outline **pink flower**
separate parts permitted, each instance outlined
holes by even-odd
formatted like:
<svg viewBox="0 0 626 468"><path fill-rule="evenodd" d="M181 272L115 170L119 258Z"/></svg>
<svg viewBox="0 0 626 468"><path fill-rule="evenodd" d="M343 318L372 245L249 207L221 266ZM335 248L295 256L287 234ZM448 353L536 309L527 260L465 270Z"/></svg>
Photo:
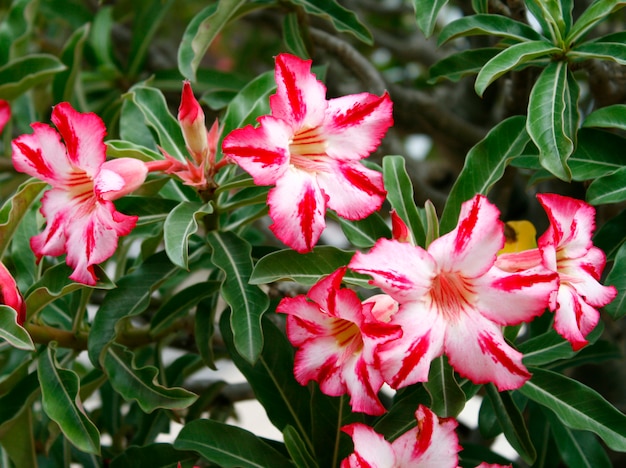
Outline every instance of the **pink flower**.
<svg viewBox="0 0 626 468"><path fill-rule="evenodd" d="M295 357L294 372L296 380L304 386L311 380L317 381L322 392L331 396L338 396L348 393L351 398L350 402L353 410L374 415L381 415L385 410L377 395L383 383L383 378L378 368L376 358L377 348L383 343L400 336L399 327L382 322L395 312L397 305L389 296L377 296L361 303L355 292L340 286L346 270L345 266L322 279L311 288L307 296L301 295L294 298L283 298L276 311L287 314L287 335L292 344L298 348Z"/></svg>
<svg viewBox="0 0 626 468"><path fill-rule="evenodd" d="M147 172L145 164L136 159L122 158L105 162L105 145L103 141L106 131L102 120L93 113L80 113L73 109L69 103L61 103L54 107L51 118L58 131L43 123L32 123L33 134L22 135L13 141L13 163L16 169L49 183L53 187L43 195L41 212L47 221L46 229L40 234L31 238L31 248L40 260L43 255L59 256L66 253L66 263L74 269L70 279L89 285L95 285L97 281L93 266L106 260L116 251L119 237L130 233L137 221L137 216L128 216L116 211L112 201L133 191L144 182Z"/></svg>
<svg viewBox="0 0 626 468"><path fill-rule="evenodd" d="M554 328L562 336L570 342L574 351L583 347L589 342L584 338L599 322L599 313L597 308L605 306L615 298L617 291L613 286L603 286L599 282L606 260L604 253L592 244L592 235L595 228L595 209L583 201L555 194L539 194L537 197L548 215L550 226L538 241L538 248L521 252L500 255L497 262L498 266L509 271L517 271L541 264L550 270L558 273L559 280L558 291L552 298L550 309L555 312Z"/></svg>
<svg viewBox="0 0 626 468"><path fill-rule="evenodd" d="M415 413L417 425L390 443L368 426L361 423L355 423L345 426L341 429L352 437L354 445L354 452L341 462L341 468L446 468L456 468L458 463L458 453L460 448L455 430L457 426L457 421L451 418L440 419L427 407L420 405Z"/></svg>
<svg viewBox="0 0 626 468"><path fill-rule="evenodd" d="M381 369L385 379L392 387L397 388L427 380L431 361L442 354L447 355L450 363L458 373L476 383L492 382L501 390L520 388L530 376L522 361L522 354L507 344L503 337L502 327L530 320L543 312L557 283L556 275L540 266L521 272L506 272L494 266L497 253L504 243L503 224L498 220L499 212L484 196L478 195L463 204L458 224L454 230L433 241L427 249L397 240L379 239L368 254L357 252L349 264L352 269L372 276L372 282L400 303L399 309L389 323L401 325L403 332L402 338L380 346Z"/></svg>
<svg viewBox="0 0 626 468"><path fill-rule="evenodd" d="M1 134L3 130L6 124L7 124L11 117L11 110L10 105L7 101L0 99L0 132Z"/></svg>
<svg viewBox="0 0 626 468"><path fill-rule="evenodd" d="M14 309L17 313L17 323L22 326L25 321L26 317L26 307L21 294L17 287L15 280L4 264L0 261L0 304L6 305Z"/></svg>
<svg viewBox="0 0 626 468"><path fill-rule="evenodd" d="M275 74L278 92L270 97L271 114L258 118L259 127L248 126L233 131L223 141L223 151L253 177L256 185L274 185L268 196L269 213L274 223L271 228L280 240L300 253L310 251L317 242L325 226L325 212L328 207L345 219L356 220L364 218L380 208L386 196L381 174L362 165L360 161L376 149L387 130L392 124L392 102L387 94L380 96L364 93L326 100L326 87L310 72L311 62L286 54L280 54L276 59Z"/></svg>

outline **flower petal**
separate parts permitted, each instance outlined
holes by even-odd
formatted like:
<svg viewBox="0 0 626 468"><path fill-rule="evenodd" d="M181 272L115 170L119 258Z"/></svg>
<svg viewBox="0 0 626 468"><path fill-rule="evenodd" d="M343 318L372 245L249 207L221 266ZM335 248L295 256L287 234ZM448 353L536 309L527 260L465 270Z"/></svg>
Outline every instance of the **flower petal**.
<svg viewBox="0 0 626 468"><path fill-rule="evenodd" d="M120 158L105 162L101 167L94 180L94 192L104 200L115 200L132 192L141 186L145 180L147 173L147 166L142 161L132 158Z"/></svg>
<svg viewBox="0 0 626 468"><path fill-rule="evenodd" d="M355 423L342 427L342 431L351 436L354 444L354 452L348 457L342 461L341 468L387 468L397 466L395 455L390 443L385 440L383 436L377 433L370 427L361 423Z"/></svg>
<svg viewBox="0 0 626 468"><path fill-rule="evenodd" d="M9 103L5 100L0 99L0 134L6 125L9 121L11 117L11 108Z"/></svg>
<svg viewBox="0 0 626 468"><path fill-rule="evenodd" d="M559 289L557 299L557 306L555 311L554 326L555 330L563 337L571 343L572 349L576 351L587 345L586 335L595 328L599 320L600 314L596 309L585 302L573 287L562 285Z"/></svg>
<svg viewBox="0 0 626 468"><path fill-rule="evenodd" d="M573 259L562 260L558 263L561 282L570 285L585 302L594 307L603 307L613 300L617 294L615 287L611 286L604 286L598 281L605 264L605 253L596 247L592 247L584 256Z"/></svg>
<svg viewBox="0 0 626 468"><path fill-rule="evenodd" d="M0 304L6 305L14 309L17 313L16 321L20 325L24 324L26 317L26 306L14 278L4 264L0 261Z"/></svg>
<svg viewBox="0 0 626 468"><path fill-rule="evenodd" d="M269 214L274 223L269 227L278 238L288 246L301 253L310 251L315 245L325 227L326 197L317 185L314 179L307 173L290 167L287 173L277 181L276 187L271 190L268 195Z"/></svg>
<svg viewBox="0 0 626 468"><path fill-rule="evenodd" d="M46 226L43 232L31 238L30 243L31 248L35 254L39 259L44 256L58 256L63 255L66 251L67 236L66 235L66 225L69 225L72 221L81 218L80 207L67 191L53 188L45 192L42 198L42 205L40 210L47 221Z"/></svg>

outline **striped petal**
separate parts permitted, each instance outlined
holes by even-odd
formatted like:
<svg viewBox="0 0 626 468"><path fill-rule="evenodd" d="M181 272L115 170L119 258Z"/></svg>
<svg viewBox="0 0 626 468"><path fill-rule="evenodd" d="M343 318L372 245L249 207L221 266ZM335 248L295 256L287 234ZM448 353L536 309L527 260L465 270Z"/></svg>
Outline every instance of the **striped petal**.
<svg viewBox="0 0 626 468"><path fill-rule="evenodd" d="M377 433L370 427L361 423L355 423L342 427L342 431L346 433L352 438L354 446L354 452L342 461L341 468L387 468L397 466L395 454L391 444L385 440L383 436Z"/></svg>

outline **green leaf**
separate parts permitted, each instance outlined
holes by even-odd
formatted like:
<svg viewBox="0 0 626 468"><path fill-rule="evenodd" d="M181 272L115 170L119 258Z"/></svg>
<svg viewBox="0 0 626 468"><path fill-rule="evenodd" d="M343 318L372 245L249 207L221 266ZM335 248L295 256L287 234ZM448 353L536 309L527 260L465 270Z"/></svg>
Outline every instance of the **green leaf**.
<svg viewBox="0 0 626 468"><path fill-rule="evenodd" d="M11 4L8 12L3 15L2 22L0 22L0 64L7 63L19 48L24 39L28 38L34 21L37 16L38 2L30 0L15 0L11 2L5 2L4 4Z"/></svg>
<svg viewBox="0 0 626 468"><path fill-rule="evenodd" d="M12 100L33 87L49 80L55 75L65 70L65 66L59 59L52 55L46 54L31 54L26 56L15 59L0 67L0 99Z"/></svg>
<svg viewBox="0 0 626 468"><path fill-rule="evenodd" d="M614 12L626 5L626 1L622 0L595 0L578 18L572 27L564 41L568 45L579 43L581 38L585 35L599 23L605 19Z"/></svg>
<svg viewBox="0 0 626 468"><path fill-rule="evenodd" d="M420 29L427 38L431 36L436 25L439 12L447 4L447 0L413 0L413 2L417 24Z"/></svg>
<svg viewBox="0 0 626 468"><path fill-rule="evenodd" d="M251 363L256 361L263 347L263 334L261 328L261 317L269 305L269 297L256 285L249 282L253 269L250 244L232 232L218 232L214 231L208 234L208 241L212 248L212 261L225 275L225 279L222 285L222 296L232 309L231 322L235 346L239 354Z"/></svg>
<svg viewBox="0 0 626 468"><path fill-rule="evenodd" d="M92 454L100 454L100 436L97 428L84 412L82 404L78 395L79 387L79 378L73 371L60 367L56 359L56 345L52 342L44 352L39 355L37 368L41 387L43 409L50 418L57 423L64 434L70 442L80 450Z"/></svg>
<svg viewBox="0 0 626 468"><path fill-rule="evenodd" d="M16 348L30 351L34 351L35 348L31 338L27 331L17 323L17 312L10 307L2 304L0 307L0 338L8 342L12 346Z"/></svg>
<svg viewBox="0 0 626 468"><path fill-rule="evenodd" d="M152 366L138 367L135 363L135 355L124 346L113 344L107 350L103 360L103 367L113 388L127 401L135 400L144 412L149 413L158 408L181 409L188 407L197 399L196 395L182 388L168 388L160 384L157 379L158 369Z"/></svg>
<svg viewBox="0 0 626 468"><path fill-rule="evenodd" d="M18 417L13 422L11 429L7 431L0 439L0 443L15 465L21 468L38 468L36 444L34 438L34 421L31 414L33 409L29 408L25 411L20 413Z"/></svg>
<svg viewBox="0 0 626 468"><path fill-rule="evenodd" d="M530 94L527 123L527 130L540 152L539 157L542 166L561 179L567 181L571 180L571 171L566 162L574 150L575 142L575 136L579 117L578 110L579 89L575 79L569 71L565 62L553 62L541 73Z"/></svg>
<svg viewBox="0 0 626 468"><path fill-rule="evenodd" d="M531 379L522 387L518 391L530 399L554 411L561 422L569 428L590 431L596 434L612 449L618 451L626 451L626 416L613 406L595 391L579 382L554 372L538 368L528 368L532 375Z"/></svg>
<svg viewBox="0 0 626 468"><path fill-rule="evenodd" d="M37 372L33 372L14 382L6 393L0 396L0 438L4 437L7 431L10 431L13 423L24 411L29 409L35 400L39 395L41 389L37 376Z"/></svg>
<svg viewBox="0 0 626 468"><path fill-rule="evenodd" d="M423 246L426 238L426 234L419 211L414 202L414 192L412 183L405 166L405 159L401 156L385 156L383 159L383 178L385 187L387 191L387 199L391 206L403 220L409 228L417 245Z"/></svg>
<svg viewBox="0 0 626 468"><path fill-rule="evenodd" d="M283 433L284 442L288 452L296 467L301 468L318 468L318 465L299 434L293 427L288 425L284 428Z"/></svg>
<svg viewBox="0 0 626 468"><path fill-rule="evenodd" d="M77 84L83 59L83 50L85 42L89 33L90 25L87 23L73 33L68 40L63 49L60 56L63 63L68 69L55 75L52 84L52 91L55 102L63 102L61 101L73 102L74 93L81 88Z"/></svg>
<svg viewBox="0 0 626 468"><path fill-rule="evenodd" d="M454 375L454 371L447 361L446 357L442 356L432 361L429 372L428 381L424 383L425 388L431 396L432 402L429 408L440 417L456 417L463 409L466 402L464 393L458 385Z"/></svg>
<svg viewBox="0 0 626 468"><path fill-rule="evenodd" d="M487 384L486 387L488 397L491 401L495 411L496 416L506 438L511 445L518 453L525 462L532 465L536 458L536 452L531 440L523 417L519 409L513 400L510 392L498 392L493 384Z"/></svg>
<svg viewBox="0 0 626 468"><path fill-rule="evenodd" d="M286 15L283 21L283 40L289 51L293 54L299 57L304 58L308 57L309 55L300 27L297 13L293 12Z"/></svg>
<svg viewBox="0 0 626 468"><path fill-rule="evenodd" d="M38 198L40 193L48 185L44 182L34 179L30 179L19 187L15 194L5 202L0 210L0 257L3 257L20 222L32 205Z"/></svg>
<svg viewBox="0 0 626 468"><path fill-rule="evenodd" d="M101 5L95 13L91 25L89 39L89 45L91 50L95 56L98 64L103 68L111 70L116 68L113 57L112 30L114 22L113 15L113 7L110 5L103 6Z"/></svg>
<svg viewBox="0 0 626 468"><path fill-rule="evenodd" d="M188 269L188 249L189 239L198 229L198 221L213 212L213 208L210 203L206 204L199 202L191 202L183 201L167 215L164 225L164 234L165 250L172 263L183 269Z"/></svg>
<svg viewBox="0 0 626 468"><path fill-rule="evenodd" d="M597 205L613 203L618 203L626 199L626 167L623 167L608 175L595 179L589 186L587 190L586 197L587 201L593 205Z"/></svg>
<svg viewBox="0 0 626 468"><path fill-rule="evenodd" d="M578 131L577 138L577 145L576 149L568 161L572 174L572 179L578 181L583 181L595 179L608 175L623 167L623 159L620 153L626 142L623 138L615 134L601 130L597 130L592 128L583 128Z"/></svg>
<svg viewBox="0 0 626 468"><path fill-rule="evenodd" d="M487 13L488 9L488 0L472 0L472 6L475 13L479 14L483 13Z"/></svg>
<svg viewBox="0 0 626 468"><path fill-rule="evenodd" d="M249 431L213 420L206 419L192 421L186 424L182 429L174 443L175 449L195 451L204 458L224 468L264 468L268 467L277 468L293 468L291 462L275 449Z"/></svg>
<svg viewBox="0 0 626 468"><path fill-rule="evenodd" d="M250 278L250 284L267 284L277 281L289 279L305 285L312 285L321 278L348 264L354 253L329 246L317 246L310 253L300 254L290 249L281 250L266 255L258 261Z"/></svg>
<svg viewBox="0 0 626 468"><path fill-rule="evenodd" d="M188 462L191 464L197 460L198 456L191 452L185 452L174 449L172 445L164 443L152 443L144 446L133 446L129 447L110 461L109 468L147 467L154 468L177 468L179 462L183 463ZM184 463L183 466L188 466Z"/></svg>
<svg viewBox="0 0 626 468"><path fill-rule="evenodd" d="M529 339L525 341L518 346L518 350L524 354L523 363L527 366L536 366L548 364L563 359L569 359L577 354L572 348L570 343L562 337L554 330L551 329L547 332ZM591 343L595 343L601 334L604 328L601 323L593 330L592 330L586 338Z"/></svg>
<svg viewBox="0 0 626 468"><path fill-rule="evenodd" d="M485 64L500 52L501 48L482 48L467 50L452 54L439 61L429 69L429 78L428 83L435 84L445 79L455 82L467 76L476 74L483 68Z"/></svg>
<svg viewBox="0 0 626 468"><path fill-rule="evenodd" d="M291 0L293 4L301 6L307 13L327 19L331 22L337 31L349 33L368 45L373 45L373 39L370 32L359 20L355 13L343 7L336 0Z"/></svg>
<svg viewBox="0 0 626 468"><path fill-rule="evenodd" d="M585 43L580 45L569 51L567 55L570 60L575 61L579 59L582 60L592 60L596 59L601 60L606 60L615 62L621 65L626 65L626 44L616 43L612 43L593 41L595 42Z"/></svg>
<svg viewBox="0 0 626 468"><path fill-rule="evenodd" d="M477 14L475 15L465 16L446 25L441 31L438 37L438 45L441 45L451 40L459 37L479 35L498 36L518 42L535 41L540 41L543 37L529 26L523 23L504 16L492 14Z"/></svg>
<svg viewBox="0 0 626 468"><path fill-rule="evenodd" d="M221 1L207 7L197 14L189 23L185 31L178 50L178 67L182 75L193 82L196 81L196 72L199 65L207 50L215 38L229 21L236 15L237 11L245 2L245 0L221 0Z"/></svg>
<svg viewBox="0 0 626 468"><path fill-rule="evenodd" d="M626 315L626 244L623 243L615 255L613 266L606 278L605 284L615 286L618 292L617 297L611 302L604 307L604 310L611 315L615 320L625 315ZM623 232L623 224L621 227Z"/></svg>
<svg viewBox="0 0 626 468"><path fill-rule="evenodd" d="M626 231L623 226L626 226L626 210L623 211L603 224L593 237L593 244L605 252L608 261L613 261L615 258L617 253L626 240ZM615 268L616 264L612 267Z"/></svg>
<svg viewBox="0 0 626 468"><path fill-rule="evenodd" d="M231 312L227 309L220 318L220 328L225 343L234 363L244 376L251 386L258 400L264 408L272 424L282 432L287 425L292 426L300 434L309 450L313 451L313 445L309 437L311 425L311 396L308 387L300 385L294 378L293 368L294 364L293 349L285 335L272 321L265 319L263 323L263 328L266 341L272 346L265 346L258 360L253 364L240 356L235 350L230 323L230 316Z"/></svg>
<svg viewBox="0 0 626 468"><path fill-rule="evenodd" d="M477 76L475 84L475 91L481 98L485 90L491 83L501 76L519 66L536 59L544 57L547 58L552 54L561 52L561 50L550 43L543 40L536 40L512 45L501 52L486 63Z"/></svg>
<svg viewBox="0 0 626 468"><path fill-rule="evenodd" d="M331 215L340 225L343 232L350 243L358 248L371 248L379 238L387 237L391 237L391 232L385 221L378 212L373 214L364 219L356 221L350 221L332 214Z"/></svg>
<svg viewBox="0 0 626 468"><path fill-rule="evenodd" d="M526 121L524 116L513 116L499 123L478 143L467 154L463 168L451 190L441 218L440 226L442 234L448 232L456 225L462 202L470 199L477 194L486 195L497 181L502 177L508 164L517 157L523 154L524 150L530 139L526 127Z"/></svg>
<svg viewBox="0 0 626 468"><path fill-rule="evenodd" d="M600 108L595 110L587 116L583 122L583 127L615 128L626 131L626 105L622 104L616 104Z"/></svg>
<svg viewBox="0 0 626 468"><path fill-rule="evenodd" d="M160 160L163 158L161 154L151 149L141 145L124 140L107 140L105 143L107 156L114 158L119 158L126 157L138 159L144 161Z"/></svg>
<svg viewBox="0 0 626 468"><path fill-rule="evenodd" d="M389 411L380 417L373 426L375 431L385 436L388 441L393 441L410 429L414 428L417 424L415 413L420 404L429 406L432 400L430 396L423 385L413 385L400 390L396 395Z"/></svg>

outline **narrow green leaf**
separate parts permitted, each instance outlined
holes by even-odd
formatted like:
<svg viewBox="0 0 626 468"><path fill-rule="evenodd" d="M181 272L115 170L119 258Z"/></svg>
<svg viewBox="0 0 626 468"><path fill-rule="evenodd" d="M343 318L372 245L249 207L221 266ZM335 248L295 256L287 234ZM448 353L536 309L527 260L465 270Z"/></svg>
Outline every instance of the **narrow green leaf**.
<svg viewBox="0 0 626 468"><path fill-rule="evenodd" d="M108 156L114 158L128 157L138 159L146 162L149 161L162 159L162 155L151 149L138 144L123 140L107 140L105 143L107 148L106 151Z"/></svg>
<svg viewBox="0 0 626 468"><path fill-rule="evenodd" d="M622 167L614 172L605 176L595 179L589 186L586 194L586 198L589 203L595 205L614 203L618 203L626 199L626 167Z"/></svg>
<svg viewBox="0 0 626 468"><path fill-rule="evenodd" d="M626 65L626 44L618 43L611 43L594 41L594 42L585 43L569 51L567 55L570 60L575 61L579 59L582 60L605 60L615 62L621 65Z"/></svg>
<svg viewBox="0 0 626 468"><path fill-rule="evenodd" d="M15 0L11 2L5 2L5 5L10 4L9 10L3 16L0 26L0 63L7 63L19 48L23 41L29 37L34 21L37 16L38 2L30 0Z"/></svg>
<svg viewBox="0 0 626 468"><path fill-rule="evenodd" d="M0 439L0 443L16 467L23 468L38 468L37 457L37 451L34 436L34 420L31 414L33 409L27 407L27 410L20 413L18 417L13 422L10 429Z"/></svg>
<svg viewBox="0 0 626 468"><path fill-rule="evenodd" d="M422 404L429 406L431 402L431 398L423 385L412 385L398 392L394 398L393 404L388 412L381 416L376 422L374 426L375 431L385 436L387 440L392 441L396 439L407 431L415 427L417 424L415 413L419 405Z"/></svg>
<svg viewBox="0 0 626 468"><path fill-rule="evenodd" d="M593 244L604 251L608 261L613 261L615 258L617 253L626 240L626 231L623 226L626 226L626 210L623 211L603 224L595 234L593 237Z"/></svg>
<svg viewBox="0 0 626 468"><path fill-rule="evenodd" d="M0 210L0 257L4 256L14 234L19 225L19 220L21 220L34 202L38 199L40 192L48 185L44 182L34 179L30 179L19 187L15 194L5 202Z"/></svg>
<svg viewBox="0 0 626 468"><path fill-rule="evenodd" d="M332 214L331 215L340 225L342 230L346 237L352 245L358 248L369 248L373 246L378 239L383 237L390 238L391 232L388 225L379 213L374 213L366 218L358 221L350 221Z"/></svg>
<svg viewBox="0 0 626 468"><path fill-rule="evenodd" d="M571 171L568 166L567 161L574 149L578 117L578 101L579 89L575 79L571 75L565 62L553 62L541 73L530 94L527 123L527 130L540 152L539 157L542 166L561 179L567 181L571 180Z"/></svg>
<svg viewBox="0 0 626 468"><path fill-rule="evenodd" d="M198 202L193 202L183 201L167 215L164 225L164 234L165 250L172 263L183 269L188 269L188 249L189 239L198 229L198 221L213 212L213 208L211 204L205 204Z"/></svg>
<svg viewBox="0 0 626 468"><path fill-rule="evenodd" d="M149 413L158 408L181 409L188 407L197 399L196 395L182 388L168 388L160 384L157 379L158 369L152 366L138 367L135 363L135 355L124 346L113 344L107 350L103 360L103 367L113 388L127 401L135 400L144 412Z"/></svg>
<svg viewBox="0 0 626 468"><path fill-rule="evenodd" d="M461 203L472 198L476 194L487 194L498 180L502 177L507 166L517 157L523 154L525 148L530 140L526 127L526 121L524 116L513 116L499 123L478 143L467 154L464 166L450 192L447 203L441 216L440 229L443 234L453 229L456 224L460 210Z"/></svg>
<svg viewBox="0 0 626 468"><path fill-rule="evenodd" d="M97 428L84 412L82 404L78 395L79 387L79 378L73 371L60 367L56 359L56 346L52 342L43 353L39 355L37 368L41 387L43 409L50 418L57 423L64 434L70 442L80 450L92 454L100 454L100 436Z"/></svg>
<svg viewBox="0 0 626 468"><path fill-rule="evenodd" d="M52 55L46 54L31 54L26 56L15 59L0 67L0 99L12 100L33 87L49 80L55 75L65 70L65 66L59 59Z"/></svg>
<svg viewBox="0 0 626 468"><path fill-rule="evenodd" d="M283 436L286 448L294 463L297 468L318 468L318 465L299 434L293 427L288 425L283 431Z"/></svg>
<svg viewBox="0 0 626 468"><path fill-rule="evenodd" d="M179 462L186 466L185 462L188 462L190 467L199 458L195 453L176 450L170 443L151 443L144 446L131 446L129 447L110 461L109 468L147 467L154 468L177 468Z"/></svg>
<svg viewBox="0 0 626 468"><path fill-rule="evenodd" d="M354 253L329 246L316 246L311 253L300 254L290 249L281 250L267 255L258 261L250 278L250 284L267 284L277 281L289 279L305 285L311 285L318 281L321 277L327 275L348 264Z"/></svg>
<svg viewBox="0 0 626 468"><path fill-rule="evenodd" d="M502 50L499 48L481 48L467 50L452 54L439 61L429 69L429 83L435 84L445 79L455 82L467 76L477 74L483 68L486 63L498 54Z"/></svg>
<svg viewBox="0 0 626 468"><path fill-rule="evenodd" d="M302 32L301 32L297 13L293 12L286 15L283 21L283 40L290 52L298 57L305 58L309 56Z"/></svg>
<svg viewBox="0 0 626 468"><path fill-rule="evenodd" d="M414 192L412 183L405 166L405 159L401 156L385 156L383 159L383 178L385 187L387 191L387 199L391 206L404 221L408 226L417 245L423 246L426 238L426 234L419 211L414 202Z"/></svg>
<svg viewBox="0 0 626 468"><path fill-rule="evenodd" d="M626 244L623 243L617 252L614 259L613 266L604 283L608 285L612 285L616 287L618 294L616 298L610 303L605 306L604 310L611 315L615 320L625 315L626 315ZM623 224L622 227L622 234L623 232Z"/></svg>
<svg viewBox="0 0 626 468"><path fill-rule="evenodd" d="M9 390L0 397L0 438L5 436L6 432L11 430L12 423L17 419L24 410L28 410L40 393L40 385L37 376L37 372L32 372L15 382Z"/></svg>
<svg viewBox="0 0 626 468"><path fill-rule="evenodd" d="M447 0L413 0L413 2L417 24L420 29L427 38L431 36L436 25L439 13L443 7L447 4Z"/></svg>
<svg viewBox="0 0 626 468"><path fill-rule="evenodd" d="M617 128L621 130L626 130L626 105L622 104L616 104L597 109L588 115L583 122L583 127Z"/></svg>
<svg viewBox="0 0 626 468"><path fill-rule="evenodd" d="M433 400L429 408L440 417L456 417L463 409L466 402L464 393L458 385L455 378L453 369L448 363L446 357L442 356L431 362L428 381L423 384Z"/></svg>
<svg viewBox="0 0 626 468"><path fill-rule="evenodd" d="M16 348L31 351L35 351L35 348L31 338L27 331L17 323L17 312L9 306L4 305L0 305L0 338L8 342L12 346Z"/></svg>
<svg viewBox="0 0 626 468"><path fill-rule="evenodd" d="M472 6L475 13L480 14L487 13L488 11L488 0L472 0Z"/></svg>
<svg viewBox="0 0 626 468"><path fill-rule="evenodd" d="M249 431L213 420L206 419L189 422L184 426L174 443L174 447L179 450L190 450L196 452L206 459L224 468L293 468L292 464L282 454Z"/></svg>
<svg viewBox="0 0 626 468"><path fill-rule="evenodd" d="M498 392L493 384L487 384L485 388L494 408L496 416L506 438L511 445L519 454L524 461L530 465L532 465L536 458L536 452L531 440L523 417L519 409L512 398L510 392Z"/></svg>
<svg viewBox="0 0 626 468"><path fill-rule="evenodd" d="M366 44L373 45L373 38L366 26L361 23L355 13L343 7L336 0L291 0L294 4L302 6L307 13L327 19L331 22L337 31L350 33Z"/></svg>
<svg viewBox="0 0 626 468"><path fill-rule="evenodd" d="M499 77L519 66L538 58L547 58L551 55L562 51L550 43L543 40L537 40L515 44L505 49L486 63L478 74L475 84L475 90L478 95L482 96L487 87Z"/></svg>
<svg viewBox="0 0 626 468"><path fill-rule="evenodd" d="M465 16L446 25L441 31L438 37L438 45L441 45L453 39L465 36L484 35L501 37L518 42L535 41L541 40L542 36L529 26L523 23L504 16L492 14L477 14L475 15Z"/></svg>
<svg viewBox="0 0 626 468"><path fill-rule="evenodd" d="M62 72L55 75L52 84L52 91L55 102L63 102L61 101L73 102L74 93L79 89L77 86L77 80L79 76L83 59L83 50L85 42L89 33L90 25L88 23L74 31L66 43L60 56L63 63L67 68Z"/></svg>
<svg viewBox="0 0 626 468"><path fill-rule="evenodd" d="M245 3L245 0L222 0L204 9L196 15L188 25L185 31L178 50L178 66L181 74L192 82L196 81L196 71L205 53L210 45L223 28L235 15L240 6Z"/></svg>
<svg viewBox="0 0 626 468"><path fill-rule="evenodd" d="M568 45L579 43L581 38L584 36L599 23L605 19L614 12L626 5L626 1L622 0L595 0L578 18L572 27L564 41Z"/></svg>
<svg viewBox="0 0 626 468"><path fill-rule="evenodd" d="M518 346L518 350L524 354L523 363L527 366L536 366L549 364L558 360L566 359L570 359L577 354L572 348L570 343L562 337L555 331L555 330L551 329L547 332L529 339L525 341ZM594 330L592 330L586 338L591 343L596 343L604 328L601 322Z"/></svg>
<svg viewBox="0 0 626 468"><path fill-rule="evenodd" d="M114 23L113 14L113 9L112 5L101 5L95 13L91 24L90 33L88 40L90 48L101 67L111 70L116 68L113 57L114 57L111 31Z"/></svg>
<svg viewBox="0 0 626 468"><path fill-rule="evenodd" d="M253 268L250 244L232 232L219 232L213 231L208 236L208 241L212 248L212 262L225 273L225 279L222 285L222 296L232 309L231 324L234 337L234 341L237 352L251 363L256 361L263 347L263 334L261 328L261 317L269 305L269 298L257 285L249 283Z"/></svg>
<svg viewBox="0 0 626 468"><path fill-rule="evenodd" d="M597 179L610 174L623 167L623 159L621 154L621 150L626 143L626 140L620 136L609 132L592 128L583 128L578 131L576 149L568 161L572 174L572 179L578 181L584 181Z"/></svg>
<svg viewBox="0 0 626 468"><path fill-rule="evenodd" d="M590 431L596 434L612 449L618 451L626 451L626 416L613 406L595 391L579 382L554 372L538 368L528 368L532 375L531 380L518 390L528 398L554 411L561 422L569 428Z"/></svg>

